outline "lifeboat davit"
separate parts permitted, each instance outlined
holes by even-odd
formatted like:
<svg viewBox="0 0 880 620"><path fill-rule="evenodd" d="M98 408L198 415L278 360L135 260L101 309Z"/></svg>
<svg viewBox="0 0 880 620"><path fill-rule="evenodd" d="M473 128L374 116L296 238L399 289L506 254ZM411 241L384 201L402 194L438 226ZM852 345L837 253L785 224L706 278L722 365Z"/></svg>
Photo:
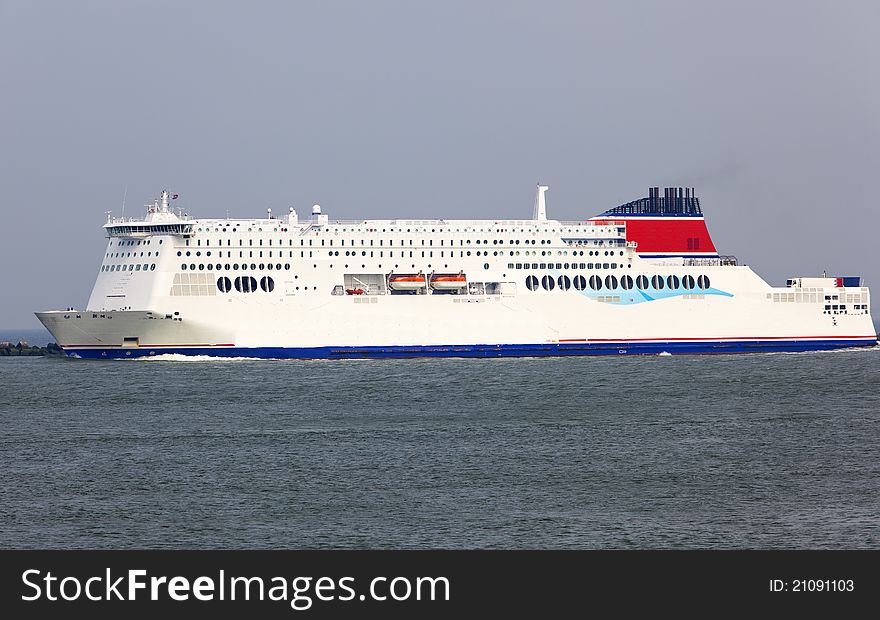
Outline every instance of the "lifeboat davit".
<svg viewBox="0 0 880 620"><path fill-rule="evenodd" d="M463 288L467 286L467 277L461 272L457 274L432 274L429 281L432 288L436 290L454 290Z"/></svg>
<svg viewBox="0 0 880 620"><path fill-rule="evenodd" d="M388 280L389 287L393 290L413 290L424 289L426 285L425 276L420 273L418 274L405 274L389 275Z"/></svg>

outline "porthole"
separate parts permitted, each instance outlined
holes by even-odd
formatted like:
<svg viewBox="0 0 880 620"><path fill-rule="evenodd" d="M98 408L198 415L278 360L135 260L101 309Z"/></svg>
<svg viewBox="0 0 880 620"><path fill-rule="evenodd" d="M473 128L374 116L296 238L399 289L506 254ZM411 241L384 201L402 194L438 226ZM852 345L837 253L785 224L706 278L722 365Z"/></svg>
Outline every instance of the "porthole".
<svg viewBox="0 0 880 620"><path fill-rule="evenodd" d="M628 275L625 275L620 278L620 285L624 290L628 290L632 289L633 285L633 281L632 277Z"/></svg>
<svg viewBox="0 0 880 620"><path fill-rule="evenodd" d="M253 277L244 276L240 277L237 277L234 282L235 289L239 292L248 293L256 290L257 286L256 279Z"/></svg>
<svg viewBox="0 0 880 620"><path fill-rule="evenodd" d="M710 288L710 280L708 276L702 275L698 277L697 282L698 287L702 289L706 289Z"/></svg>
<svg viewBox="0 0 880 620"><path fill-rule="evenodd" d="M667 276L667 284L668 288L673 289L678 289L680 282L678 277L674 275Z"/></svg>
<svg viewBox="0 0 880 620"><path fill-rule="evenodd" d="M658 275L654 275L651 280L652 286L655 290L662 290L664 287L664 282L663 277Z"/></svg>
<svg viewBox="0 0 880 620"><path fill-rule="evenodd" d="M573 279L573 284L575 289L579 291L585 290L587 285L586 278L582 275L576 275Z"/></svg>
<svg viewBox="0 0 880 620"><path fill-rule="evenodd" d="M636 285L640 290L644 290L648 288L648 278L643 275L639 275L636 279Z"/></svg>
<svg viewBox="0 0 880 620"><path fill-rule="evenodd" d="M682 284L684 288L689 290L694 288L695 284L694 278L690 275L682 276Z"/></svg>
<svg viewBox="0 0 880 620"><path fill-rule="evenodd" d="M600 277L596 275L592 275L589 279L589 284L591 289L595 290L599 290L602 286L602 282Z"/></svg>
<svg viewBox="0 0 880 620"><path fill-rule="evenodd" d="M529 290L534 291L538 288L538 280L536 276L531 275L526 278L526 285Z"/></svg>
<svg viewBox="0 0 880 620"><path fill-rule="evenodd" d="M557 282L558 285L561 290L568 290L571 286L571 279L566 275L562 275L558 277Z"/></svg>
<svg viewBox="0 0 880 620"><path fill-rule="evenodd" d="M553 277L548 275L542 276L542 286L545 290L550 291L555 288L555 281Z"/></svg>
<svg viewBox="0 0 880 620"><path fill-rule="evenodd" d="M260 281L260 285L261 289L265 292L272 292L275 286L273 278L269 277L263 277Z"/></svg>
<svg viewBox="0 0 880 620"><path fill-rule="evenodd" d="M618 285L618 281L616 277L612 275L608 275L605 279L605 284L608 289L611 290L617 289Z"/></svg>
<svg viewBox="0 0 880 620"><path fill-rule="evenodd" d="M222 277L217 279L217 286L220 291L224 293L230 292L232 285L231 280L227 277Z"/></svg>

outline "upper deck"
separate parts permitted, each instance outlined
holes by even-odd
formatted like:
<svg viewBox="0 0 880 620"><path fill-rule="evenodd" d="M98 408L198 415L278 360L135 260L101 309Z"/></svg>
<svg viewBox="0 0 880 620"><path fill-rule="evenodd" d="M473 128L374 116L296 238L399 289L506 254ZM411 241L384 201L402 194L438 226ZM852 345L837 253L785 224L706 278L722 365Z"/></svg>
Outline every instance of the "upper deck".
<svg viewBox="0 0 880 620"><path fill-rule="evenodd" d="M294 209L283 217L273 216L270 209L266 218L194 218L180 210L176 213L169 208L169 193L163 190L162 197L147 208L147 214L142 218L109 218L104 228L109 238L140 238L152 236L171 235L189 238L219 233L225 236L259 236L274 233L282 233L295 236L334 236L353 233L369 237L381 234L427 239L433 236L486 234L494 237L490 242L494 245L516 244L515 239L507 239L510 234L547 236L546 243L552 240L570 245L595 240L617 240L621 245L625 244L626 222L614 220L594 221L562 221L543 219L480 220L474 219L400 219L331 220L316 204L312 209L311 217L301 220ZM473 239L477 243L490 244L489 239Z"/></svg>

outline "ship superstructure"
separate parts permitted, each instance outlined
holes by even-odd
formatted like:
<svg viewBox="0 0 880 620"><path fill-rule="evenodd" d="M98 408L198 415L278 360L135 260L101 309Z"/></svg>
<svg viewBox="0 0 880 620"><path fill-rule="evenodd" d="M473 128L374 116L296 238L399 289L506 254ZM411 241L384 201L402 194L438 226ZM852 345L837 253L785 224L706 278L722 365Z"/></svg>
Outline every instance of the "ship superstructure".
<svg viewBox="0 0 880 620"><path fill-rule="evenodd" d="M165 190L140 219L109 218L104 227L109 242L86 308L36 313L67 354L74 357L122 358L169 353L280 358L344 358L440 356L507 356L798 351L876 345L868 290L857 277L796 277L776 289L731 256L720 256L711 240L698 198L690 188L650 188L648 196L606 211L585 221L565 222L546 218L545 186L538 186L531 220L331 220L316 204L303 220L292 208L287 214L256 219L196 219L170 208L175 196Z"/></svg>

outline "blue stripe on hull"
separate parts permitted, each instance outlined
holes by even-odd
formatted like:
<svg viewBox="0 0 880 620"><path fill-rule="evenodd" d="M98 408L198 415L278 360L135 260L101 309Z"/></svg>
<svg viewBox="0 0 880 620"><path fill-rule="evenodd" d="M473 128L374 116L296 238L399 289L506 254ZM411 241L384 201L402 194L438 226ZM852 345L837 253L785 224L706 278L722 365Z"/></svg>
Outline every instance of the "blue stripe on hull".
<svg viewBox="0 0 880 620"><path fill-rule="evenodd" d="M877 340L755 340L751 341L637 342L601 343L597 342L546 344L397 346L285 348L268 347L252 348L219 347L195 348L142 348L64 349L68 356L92 359L126 359L167 354L224 357L244 357L268 359L357 359L380 358L453 357L489 358L494 357L577 356L592 355L654 355L662 353L679 354L715 354L769 352L798 352L828 350L877 345Z"/></svg>

